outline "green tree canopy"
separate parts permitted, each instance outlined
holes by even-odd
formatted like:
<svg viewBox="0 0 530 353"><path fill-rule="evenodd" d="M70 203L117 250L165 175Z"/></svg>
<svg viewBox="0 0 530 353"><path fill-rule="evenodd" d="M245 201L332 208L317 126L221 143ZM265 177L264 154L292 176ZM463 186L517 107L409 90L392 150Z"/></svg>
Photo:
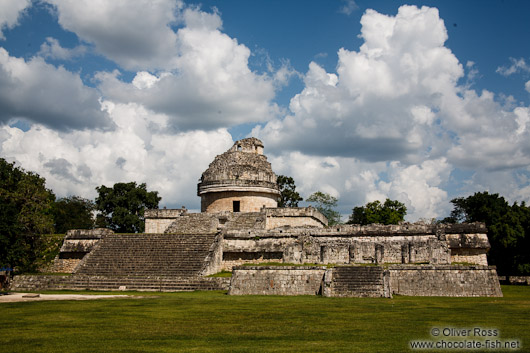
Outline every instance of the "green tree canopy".
<svg viewBox="0 0 530 353"><path fill-rule="evenodd" d="M341 222L341 216L339 212L335 210L338 202L338 199L326 193L318 191L310 195L305 201L312 203L316 203L315 208L319 210L328 220L328 225L332 225L337 224Z"/></svg>
<svg viewBox="0 0 530 353"><path fill-rule="evenodd" d="M486 192L479 192L466 198L460 197L452 200L454 207L451 216L441 221L454 223L465 222L484 222L488 229L488 236L491 248L488 254L488 262L492 265L496 265L498 273L504 275L513 275L517 274L530 275L530 209L524 202L520 204L515 203L510 206L504 197Z"/></svg>
<svg viewBox="0 0 530 353"><path fill-rule="evenodd" d="M154 209L158 208L158 204L161 199L158 195L158 191L148 191L145 183L138 185L133 181L128 183L117 183L111 188L105 186L95 187L98 194L96 200L96 208L99 212L96 219L96 223L98 227L107 227L117 232L126 233L143 232L145 228L144 217L144 213L145 209Z"/></svg>
<svg viewBox="0 0 530 353"><path fill-rule="evenodd" d="M292 177L288 177L280 174L277 178L277 182L280 189L281 194L278 203L278 207L298 207L298 202L304 200L297 191L296 193L296 188L294 179Z"/></svg>
<svg viewBox="0 0 530 353"><path fill-rule="evenodd" d="M95 205L93 201L76 196L69 196L69 197L58 199L53 206L53 212L55 224L55 229L56 233L64 234L71 229L90 229L94 227L93 213L95 210Z"/></svg>
<svg viewBox="0 0 530 353"><path fill-rule="evenodd" d="M353 212L349 219L348 224L357 224L364 225L376 223L388 225L389 224L397 224L403 221L407 211L406 205L396 200L391 200L387 198L383 204L378 200L370 202L363 206L353 208Z"/></svg>
<svg viewBox="0 0 530 353"><path fill-rule="evenodd" d="M45 187L45 179L34 173L26 171L0 158L0 266L11 266L23 271L30 271L35 270L37 261L43 249L43 235L53 233L53 226L52 205L55 198L54 194Z"/></svg>

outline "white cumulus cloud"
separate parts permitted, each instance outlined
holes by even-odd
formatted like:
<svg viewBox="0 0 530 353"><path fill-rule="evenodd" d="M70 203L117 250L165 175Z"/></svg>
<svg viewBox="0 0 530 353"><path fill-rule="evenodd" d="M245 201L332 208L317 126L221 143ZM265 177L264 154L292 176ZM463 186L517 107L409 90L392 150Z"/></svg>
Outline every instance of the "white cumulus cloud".
<svg viewBox="0 0 530 353"><path fill-rule="evenodd" d="M56 67L46 63L41 57L35 57L27 61L21 58L12 57L5 49L0 48L0 123L6 123L15 118L21 118L59 129L108 128L113 127L107 115L102 109L99 100L100 96L97 91L84 85L78 75L68 71L62 67Z"/></svg>
<svg viewBox="0 0 530 353"><path fill-rule="evenodd" d="M5 39L5 38L2 32L5 29L10 29L14 27L18 24L19 19L22 12L31 5L31 0L0 0L0 39Z"/></svg>
<svg viewBox="0 0 530 353"><path fill-rule="evenodd" d="M111 102L103 102L104 106L116 127L113 131L81 130L61 132L36 124L25 132L17 128L5 126L0 128L0 154L8 160L18 162L23 168L33 171L46 178L47 184L58 196L77 195L89 198L96 197L95 187L102 185L112 186L116 182L146 182L150 190L157 190L163 198L160 204L172 207L186 206L195 209L199 209L199 199L195 193L197 181L201 174L216 155L223 152L232 145L231 135L224 129L208 132L198 131L176 134L167 133L168 118L163 115L155 114L136 104L115 104Z"/></svg>
<svg viewBox="0 0 530 353"><path fill-rule="evenodd" d="M114 101L123 103L134 102L142 104L149 109L170 116L172 128L180 131L184 130L203 129L209 130L251 122L261 122L270 120L278 114L279 109L272 101L275 95L275 84L271 77L253 72L248 68L248 60L251 53L248 48L217 29L213 18L218 18L217 14L206 14L195 9L186 9L184 19L186 26L176 32L176 42L179 48L179 56L174 59L174 70L154 74L143 71L138 73L131 84L121 81L117 73L101 73L96 76L100 81L99 86L105 97Z"/></svg>
<svg viewBox="0 0 530 353"><path fill-rule="evenodd" d="M111 1L99 0L79 0L75 1L63 0L45 0L56 7L59 24L65 29L75 33L83 40L94 45L97 52L116 62L121 66L129 70L145 70L163 68L171 68L173 59L177 56L176 35L170 26L177 21L176 13L182 4L174 0L137 0L133 2L126 0L115 0Z"/></svg>
<svg viewBox="0 0 530 353"><path fill-rule="evenodd" d="M81 45L71 49L62 47L57 39L50 37L46 38L46 42L41 45L38 55L47 58L57 59L64 60L70 60L77 57L83 56L87 51L87 47Z"/></svg>
<svg viewBox="0 0 530 353"><path fill-rule="evenodd" d="M528 107L514 107L510 100L503 104L491 91L477 92L458 82L464 77L464 67L444 43L448 38L447 31L437 9L428 7L402 6L394 17L367 10L361 20L361 38L365 41L358 51L339 49L336 72L328 72L316 63L311 63L304 79L305 88L290 100L290 114L254 128L253 134L265 140L274 154L285 156L293 153L306 163L295 163L291 170L300 177L301 190L326 188L341 196L341 210L378 199L395 198L406 204L409 209L409 219L440 217L448 215L449 197L444 188L452 182L451 173L455 168L474 171L473 178L487 180L489 189L500 187L502 182L486 176L493 172L504 170L513 177L519 169L530 167L530 137L528 127ZM317 171L310 159L335 158L338 164L335 168ZM526 70L524 61L513 61L518 70ZM518 188L524 188L528 181L519 181ZM473 76L473 64L468 64L469 75ZM359 174L354 178L343 171Z"/></svg>
<svg viewBox="0 0 530 353"><path fill-rule="evenodd" d="M520 58L518 59L514 58L510 58L511 64L512 65L506 66L501 66L497 68L496 72L499 73L504 76L510 76L510 75L522 72L530 72L530 65L527 64L524 58Z"/></svg>

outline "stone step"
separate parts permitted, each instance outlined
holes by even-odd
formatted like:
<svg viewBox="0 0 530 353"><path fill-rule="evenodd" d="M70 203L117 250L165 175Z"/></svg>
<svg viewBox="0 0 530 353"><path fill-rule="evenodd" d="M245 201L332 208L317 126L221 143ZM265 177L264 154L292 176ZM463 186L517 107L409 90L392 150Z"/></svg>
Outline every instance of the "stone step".
<svg viewBox="0 0 530 353"><path fill-rule="evenodd" d="M168 275L187 277L197 275L204 267L204 262L215 239L215 235L208 235L146 234L112 234L103 238L88 256L77 272L78 274L93 275Z"/></svg>
<svg viewBox="0 0 530 353"><path fill-rule="evenodd" d="M145 291L183 291L206 290L227 290L230 282L230 278L214 278L196 277L192 278L164 277L157 278L149 277L138 277L84 276L72 275L74 276L16 276L12 283L12 290L41 290L70 289L83 290L87 289L94 290L118 290L123 289Z"/></svg>
<svg viewBox="0 0 530 353"><path fill-rule="evenodd" d="M331 291L337 296L379 297L384 295L383 267L357 266L352 266L350 267L336 267L332 269L331 286Z"/></svg>

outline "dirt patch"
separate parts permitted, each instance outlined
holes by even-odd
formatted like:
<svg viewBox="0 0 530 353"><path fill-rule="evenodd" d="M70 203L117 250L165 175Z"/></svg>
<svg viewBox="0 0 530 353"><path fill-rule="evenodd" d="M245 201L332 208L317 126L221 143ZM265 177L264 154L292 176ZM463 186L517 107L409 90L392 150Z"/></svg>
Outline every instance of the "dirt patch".
<svg viewBox="0 0 530 353"><path fill-rule="evenodd" d="M12 293L4 294L0 295L0 303L19 302L39 301L60 300L94 300L98 299L121 298L142 298L141 296L121 295L95 295L73 294L44 294L32 293L29 296L28 293Z"/></svg>

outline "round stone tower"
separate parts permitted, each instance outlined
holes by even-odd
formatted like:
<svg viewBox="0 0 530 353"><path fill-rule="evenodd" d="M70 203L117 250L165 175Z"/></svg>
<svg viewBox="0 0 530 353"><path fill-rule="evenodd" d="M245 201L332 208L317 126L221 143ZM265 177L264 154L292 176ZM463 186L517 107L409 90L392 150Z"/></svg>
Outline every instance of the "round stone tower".
<svg viewBox="0 0 530 353"><path fill-rule="evenodd" d="M219 212L223 211L242 212L257 212L263 207L277 207L277 201L280 194L275 173L271 170L271 166L263 152L263 144L258 138L247 138L236 142L227 152L217 156L202 175L198 187L198 194L201 198L201 212Z"/></svg>

